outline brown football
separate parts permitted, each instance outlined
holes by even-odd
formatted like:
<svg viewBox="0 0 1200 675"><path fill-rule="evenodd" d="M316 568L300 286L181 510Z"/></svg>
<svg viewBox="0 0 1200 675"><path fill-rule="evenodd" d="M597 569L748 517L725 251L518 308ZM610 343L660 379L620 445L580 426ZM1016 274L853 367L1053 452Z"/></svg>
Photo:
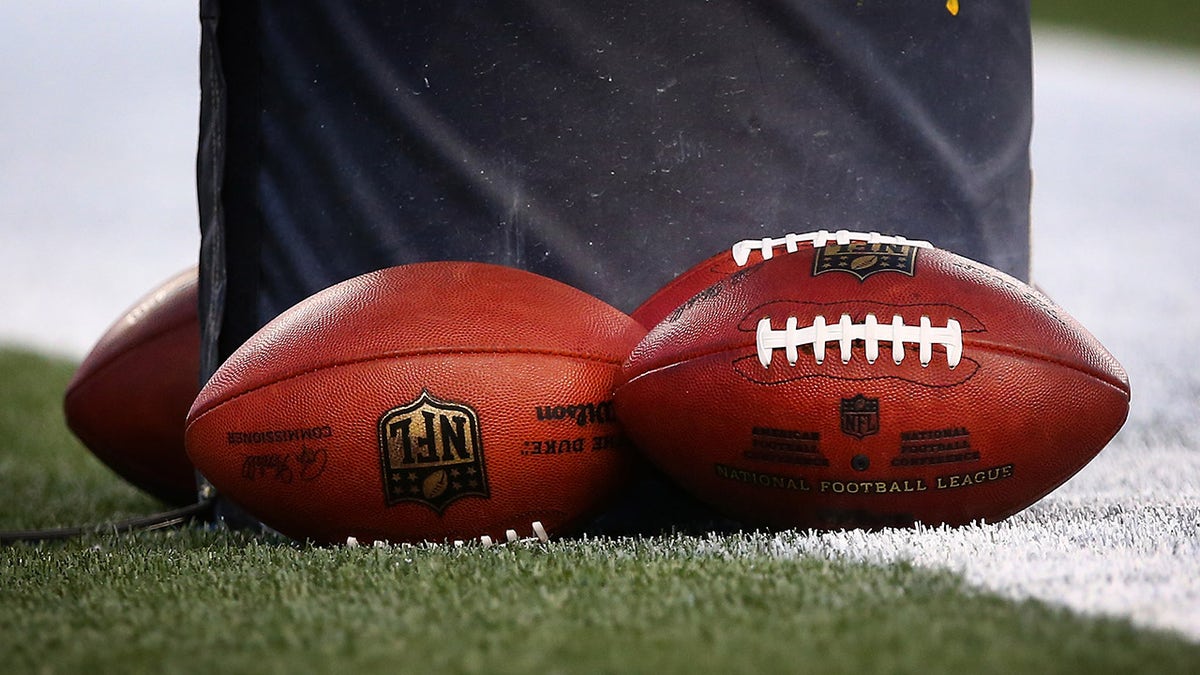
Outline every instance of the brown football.
<svg viewBox="0 0 1200 675"><path fill-rule="evenodd" d="M196 501L195 473L184 449L184 424L187 412L199 390L199 332L197 298L197 270L193 268L183 271L149 293L122 316L103 335L79 367L67 387L64 398L66 424L91 452L123 478L170 504L181 505Z"/></svg>
<svg viewBox="0 0 1200 675"><path fill-rule="evenodd" d="M799 234L790 233L778 238L747 239L737 242L728 250L718 253L686 270L647 299L630 315L649 330L669 316L686 301L730 275L764 260L771 259L777 254L787 254L828 243L847 244L854 242L895 244L905 244L929 248L929 242L908 239L895 235L885 235L874 232L853 232L846 230L834 231L821 230Z"/></svg>
<svg viewBox="0 0 1200 675"><path fill-rule="evenodd" d="M745 522L777 527L820 527L956 524L1003 519L1041 498L1082 468L1120 429L1128 412L1130 388L1123 368L1079 323L1033 288L998 271L942 250L891 243L852 242L804 248L744 269L686 301L646 336L626 363L614 400L627 435L665 472L704 501Z"/></svg>
<svg viewBox="0 0 1200 675"><path fill-rule="evenodd" d="M568 530L602 507L629 476L633 455L622 439L611 404L613 383L623 360L645 332L633 319L582 291L528 272L478 263L436 262L391 268L351 279L316 294L276 318L231 355L202 390L187 418L187 449L194 463L219 491L270 527L294 538L318 541L438 541L482 537L529 536L536 521L550 534Z"/></svg>

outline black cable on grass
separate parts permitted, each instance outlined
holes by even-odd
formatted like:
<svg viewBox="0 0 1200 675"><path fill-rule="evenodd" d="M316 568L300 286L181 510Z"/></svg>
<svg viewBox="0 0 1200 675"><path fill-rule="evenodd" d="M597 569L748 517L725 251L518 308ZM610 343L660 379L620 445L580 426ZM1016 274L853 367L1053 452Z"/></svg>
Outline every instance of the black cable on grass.
<svg viewBox="0 0 1200 675"><path fill-rule="evenodd" d="M210 497L194 504L162 513L138 517L112 523L75 527L58 528L41 530L9 531L0 531L0 545L6 545L22 542L38 542L61 541L92 534L114 533L119 534L141 531L152 531L179 527L197 520L204 522L212 521L213 501Z"/></svg>

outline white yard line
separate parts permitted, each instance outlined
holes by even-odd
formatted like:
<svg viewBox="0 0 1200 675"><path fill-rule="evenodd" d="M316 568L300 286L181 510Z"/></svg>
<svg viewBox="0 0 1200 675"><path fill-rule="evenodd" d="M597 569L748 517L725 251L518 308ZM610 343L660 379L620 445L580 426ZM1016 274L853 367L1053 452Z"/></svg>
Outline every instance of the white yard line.
<svg viewBox="0 0 1200 675"><path fill-rule="evenodd" d="M989 549L962 563L969 578L1011 594L1028 594L1084 610L1127 615L1142 624L1176 629L1200 640L1200 374L1190 366L1200 319L1200 271L1188 261L1187 242L1200 231L1200 57L1194 54L1149 50L1057 34L1040 34L1035 42L1035 105L1034 168L1035 276L1040 284L1099 337L1127 367L1134 393L1129 422L1114 443L1073 480L1003 528L1019 543L1008 550Z"/></svg>
<svg viewBox="0 0 1200 675"><path fill-rule="evenodd" d="M1029 509L1001 523L952 528L780 535L770 545L780 555L817 555L879 563L904 560L917 565L959 572L971 583L1016 599L1032 597L1087 613L1131 618L1137 625L1177 631L1193 639L1200 639L1200 515L1200 465L1194 445L1165 444L1152 447L1117 444L1104 451L1092 464L1062 488Z"/></svg>
<svg viewBox="0 0 1200 675"><path fill-rule="evenodd" d="M1100 337L1130 370L1135 404L1125 432L1075 479L1031 509L1003 523L968 528L780 537L775 544L783 555L803 552L879 561L902 559L961 572L973 583L1015 597L1035 597L1081 610L1132 617L1140 625L1170 628L1200 640L1200 411L1200 380L1190 358L1200 326L1200 274L1191 251L1200 217L1200 59L1041 32L1035 42L1035 277L1039 284ZM185 3L80 3L68 14L22 5L0 25L7 58L0 61L0 129L0 301L0 342L20 342L78 357L136 297L194 260L197 243L193 174L197 105L195 6Z"/></svg>

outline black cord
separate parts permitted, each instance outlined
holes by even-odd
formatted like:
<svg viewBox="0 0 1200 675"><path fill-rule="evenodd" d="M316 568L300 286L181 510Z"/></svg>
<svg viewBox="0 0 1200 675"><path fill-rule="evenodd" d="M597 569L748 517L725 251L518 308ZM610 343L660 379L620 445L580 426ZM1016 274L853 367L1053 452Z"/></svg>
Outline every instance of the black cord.
<svg viewBox="0 0 1200 675"><path fill-rule="evenodd" d="M196 520L211 521L213 509L213 499L208 498L191 505L162 513L128 519L114 523L77 527L56 528L54 529L0 532L0 546L21 542L37 542L60 541L92 534L112 533L121 534L138 531L153 531L178 527Z"/></svg>

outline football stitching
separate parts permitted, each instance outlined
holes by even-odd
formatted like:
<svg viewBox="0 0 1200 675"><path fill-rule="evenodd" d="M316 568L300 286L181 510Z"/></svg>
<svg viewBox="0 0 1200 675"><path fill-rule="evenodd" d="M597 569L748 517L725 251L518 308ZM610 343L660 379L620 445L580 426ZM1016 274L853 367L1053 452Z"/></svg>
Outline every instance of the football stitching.
<svg viewBox="0 0 1200 675"><path fill-rule="evenodd" d="M1113 379L1103 372L1092 368L1086 368L1072 362L1038 353L990 342L978 342L970 341L965 344L981 351L1012 355L1068 369L1085 375L1123 392L1128 399L1129 389L1128 384ZM756 343L746 343L730 346L724 346L695 354L684 359L663 364L631 376L624 376L620 386L622 387L651 374L710 357L728 354L732 355L745 350L756 350ZM832 377L840 380L836 375L824 375L820 377ZM757 359L757 354L750 357Z"/></svg>
<svg viewBox="0 0 1200 675"><path fill-rule="evenodd" d="M921 367L928 367L932 360L932 348L935 344L945 349L948 367L953 370L962 358L963 350L962 330L958 320L949 318L945 327L933 326L928 316L922 315L917 326L908 326L900 315L894 315L890 323L879 323L874 314L868 313L863 324L854 324L848 314L842 314L837 324L827 324L824 315L817 315L812 325L800 328L796 316L787 317L784 328L779 330L772 329L770 317L764 317L757 323L756 348L759 360L764 369L769 368L775 349L783 349L789 365L794 366L799 359L798 347L812 347L815 362L819 365L824 362L828 342L838 342L842 364L849 363L853 354L853 343L864 342L867 363L874 364L879 355L879 342L889 342L892 346L893 361L899 366L903 361L905 353L904 343L918 344ZM898 342L902 348L895 349Z"/></svg>

